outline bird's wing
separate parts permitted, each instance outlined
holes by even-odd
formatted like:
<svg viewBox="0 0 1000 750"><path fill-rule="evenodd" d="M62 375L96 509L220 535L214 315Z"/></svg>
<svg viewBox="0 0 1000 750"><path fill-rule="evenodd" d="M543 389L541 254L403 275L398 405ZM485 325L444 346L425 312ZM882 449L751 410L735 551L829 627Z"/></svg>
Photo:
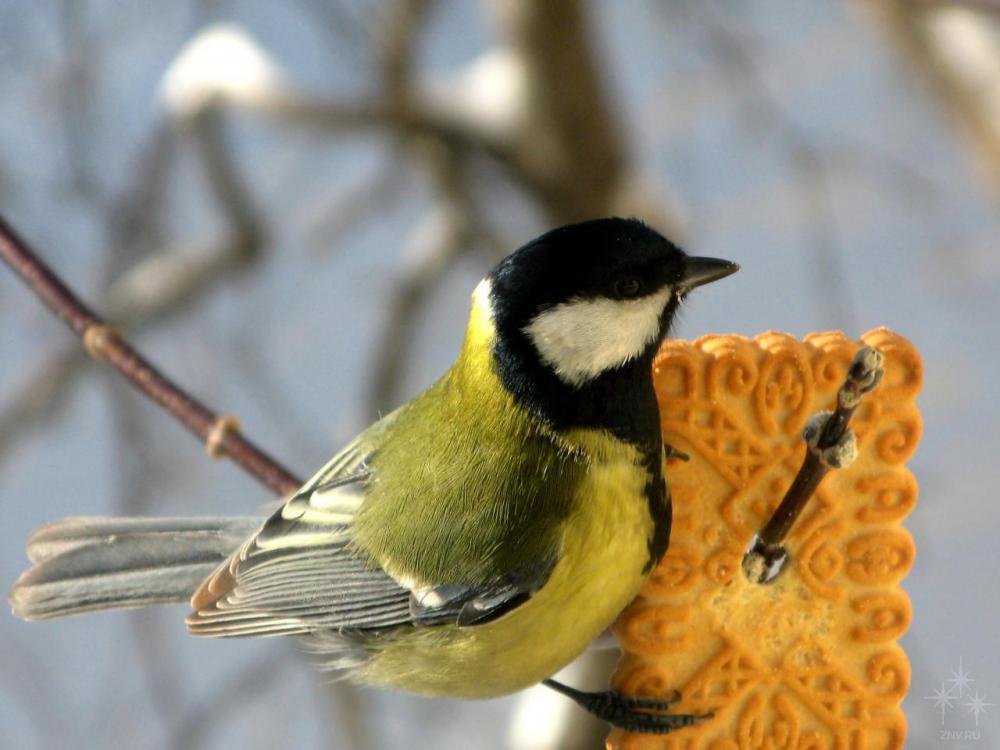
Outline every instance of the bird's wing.
<svg viewBox="0 0 1000 750"><path fill-rule="evenodd" d="M493 620L523 603L547 580L556 560L541 560L489 582L472 584L452 583L436 586L398 580L359 553L351 543L351 523L363 500L371 476L367 463L379 433L395 415L388 415L333 459L203 583L192 599L193 612L187 619L191 633L209 636L245 636L299 634L325 630L382 630L401 625L431 626L448 623L469 626Z"/></svg>
<svg viewBox="0 0 1000 750"><path fill-rule="evenodd" d="M537 561L486 584L476 585L448 584L412 589L409 599L411 622L416 625L456 624L465 627L487 623L503 616L528 600L547 580L556 562L555 558Z"/></svg>

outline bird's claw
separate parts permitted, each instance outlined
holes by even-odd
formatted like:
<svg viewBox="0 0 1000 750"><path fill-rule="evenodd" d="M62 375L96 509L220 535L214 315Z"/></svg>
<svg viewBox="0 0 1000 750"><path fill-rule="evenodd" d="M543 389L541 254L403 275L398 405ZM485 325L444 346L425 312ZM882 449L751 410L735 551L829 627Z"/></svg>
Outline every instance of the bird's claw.
<svg viewBox="0 0 1000 750"><path fill-rule="evenodd" d="M580 705L598 718L626 732L652 734L665 734L680 728L691 726L704 719L711 718L712 714L697 715L693 714L665 714L648 712L666 710L676 705L680 699L679 693L667 701L636 696L623 696L611 691L606 692L589 694L595 699L588 705L579 701Z"/></svg>
<svg viewBox="0 0 1000 750"><path fill-rule="evenodd" d="M691 726L700 721L712 717L712 714L697 715L693 714L669 714L653 713L649 711L665 711L675 706L682 700L679 692L669 699L622 695L614 691L590 692L583 692L549 679L544 681L545 684L573 700L589 713L619 729L633 733L664 734L683 727Z"/></svg>
<svg viewBox="0 0 1000 750"><path fill-rule="evenodd" d="M610 691L606 691L606 694L611 696L629 708L638 708L662 711L669 710L678 704L682 699L681 691L675 691L673 697L665 699L642 696L623 695Z"/></svg>

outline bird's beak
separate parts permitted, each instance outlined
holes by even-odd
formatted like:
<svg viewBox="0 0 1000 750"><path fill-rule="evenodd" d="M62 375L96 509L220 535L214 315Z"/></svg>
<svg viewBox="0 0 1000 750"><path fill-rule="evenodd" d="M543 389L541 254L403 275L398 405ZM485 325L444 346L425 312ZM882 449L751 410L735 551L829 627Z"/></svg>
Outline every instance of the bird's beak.
<svg viewBox="0 0 1000 750"><path fill-rule="evenodd" d="M727 260L705 257L688 257L685 262L685 270L680 284L687 290L716 281L732 274L741 269L739 265Z"/></svg>

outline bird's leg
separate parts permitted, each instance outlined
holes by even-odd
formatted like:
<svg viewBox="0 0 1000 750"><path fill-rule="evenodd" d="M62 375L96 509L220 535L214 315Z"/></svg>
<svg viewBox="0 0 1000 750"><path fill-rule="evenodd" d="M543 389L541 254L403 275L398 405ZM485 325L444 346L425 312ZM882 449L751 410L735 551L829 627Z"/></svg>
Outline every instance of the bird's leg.
<svg viewBox="0 0 1000 750"><path fill-rule="evenodd" d="M665 442L663 444L664 454L667 459L673 458L677 458L683 461L690 461L690 455L678 450L669 444Z"/></svg>
<svg viewBox="0 0 1000 750"><path fill-rule="evenodd" d="M551 679L545 679L542 684L571 699L589 713L617 728L634 733L665 734L679 728L690 726L701 720L710 718L712 714L699 715L683 714L672 715L651 713L642 710L662 711L670 709L680 701L681 697L677 692L673 698L665 700L621 695L614 691L588 692L577 690Z"/></svg>

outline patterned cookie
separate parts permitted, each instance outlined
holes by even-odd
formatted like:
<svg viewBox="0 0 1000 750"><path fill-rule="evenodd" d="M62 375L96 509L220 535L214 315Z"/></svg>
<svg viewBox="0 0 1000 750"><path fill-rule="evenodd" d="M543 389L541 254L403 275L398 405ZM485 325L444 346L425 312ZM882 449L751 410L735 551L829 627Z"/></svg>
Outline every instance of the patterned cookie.
<svg viewBox="0 0 1000 750"><path fill-rule="evenodd" d="M838 333L811 334L804 341L770 332L751 340L736 336L708 336L693 342L666 342L654 365L665 442L691 456L690 463L672 459L667 467L675 514L670 548L641 595L621 616L615 627L624 654L612 683L626 694L668 696L678 688L684 697L672 713L714 713L714 718L664 736L611 733L609 748L683 750L884 750L904 747L907 724L900 706L910 683L909 662L898 642L913 617L909 597L899 586L915 560L914 540L901 524L916 504L917 482L904 465L918 446L922 421L914 401L922 383L922 364L916 349L904 338L883 328L867 333L861 341L885 353L885 379L865 400L850 424L858 437L859 455L853 466L827 474L786 542L790 558L779 578L767 585L749 583L740 566L747 545L781 499L803 460L802 425L812 413L834 407L836 391L859 344Z"/></svg>

